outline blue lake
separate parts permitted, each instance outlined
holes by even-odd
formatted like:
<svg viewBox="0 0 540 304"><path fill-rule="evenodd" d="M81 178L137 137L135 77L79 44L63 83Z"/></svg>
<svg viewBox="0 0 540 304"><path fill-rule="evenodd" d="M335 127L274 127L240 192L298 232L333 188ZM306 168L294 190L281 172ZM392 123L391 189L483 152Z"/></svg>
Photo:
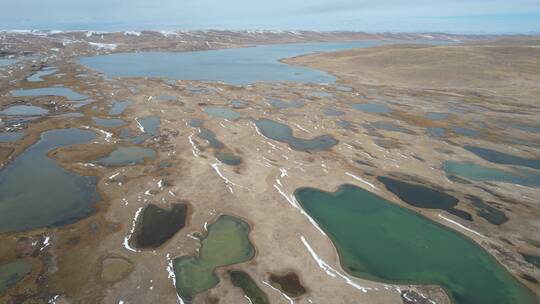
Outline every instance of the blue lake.
<svg viewBox="0 0 540 304"><path fill-rule="evenodd" d="M380 41L360 41L356 42L324 43L309 43L262 45L251 47L191 52L157 52L121 53L80 58L80 63L97 70L111 77L163 77L184 80L219 81L239 85L244 85L256 82L295 82L318 83L332 83L336 80L334 76L318 70L297 66L292 66L279 62L280 59L287 58L309 53L334 51L355 48L361 48L379 45L385 43Z"/></svg>

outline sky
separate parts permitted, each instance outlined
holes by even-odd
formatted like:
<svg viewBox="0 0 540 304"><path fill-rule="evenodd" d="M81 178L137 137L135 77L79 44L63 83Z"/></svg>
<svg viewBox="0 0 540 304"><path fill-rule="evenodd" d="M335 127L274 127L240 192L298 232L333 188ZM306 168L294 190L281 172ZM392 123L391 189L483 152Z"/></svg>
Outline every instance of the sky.
<svg viewBox="0 0 540 304"><path fill-rule="evenodd" d="M34 29L49 30L99 30L103 31L124 30L182 30L205 29L292 30L342 30L376 32L436 32L459 33L540 33L540 0L230 0L226 1L222 0L0 0L0 29L9 30Z"/></svg>

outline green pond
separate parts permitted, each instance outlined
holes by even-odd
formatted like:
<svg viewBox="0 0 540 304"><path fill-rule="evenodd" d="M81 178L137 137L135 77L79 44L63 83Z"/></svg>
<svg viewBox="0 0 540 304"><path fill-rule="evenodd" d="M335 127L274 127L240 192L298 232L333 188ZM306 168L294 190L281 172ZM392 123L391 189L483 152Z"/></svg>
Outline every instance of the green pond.
<svg viewBox="0 0 540 304"><path fill-rule="evenodd" d="M186 256L175 259L173 263L175 275L177 292L184 300L190 302L196 294L210 289L214 287L220 282L215 272L216 268L228 265L240 263L250 260L254 256L255 251L248 237L249 232L249 228L248 224L234 217L226 215L221 215L216 222L208 226L208 235L202 241L198 256Z"/></svg>
<svg viewBox="0 0 540 304"><path fill-rule="evenodd" d="M101 199L96 191L97 177L81 176L63 169L56 161L48 157L47 153L55 149L71 145L86 143L96 138L96 134L90 131L71 128L73 129L59 129L43 132L39 141L32 145L0 171L0 232L22 231L36 228L59 225L73 222L95 211L94 203Z"/></svg>
<svg viewBox="0 0 540 304"><path fill-rule="evenodd" d="M488 181L509 183L532 187L540 188L540 172L536 171L519 168L515 168L511 171L502 170L494 168L486 167L470 162L445 161L443 164L443 168L448 175L454 175L470 179L474 181Z"/></svg>
<svg viewBox="0 0 540 304"><path fill-rule="evenodd" d="M31 273L32 269L32 263L26 260L19 260L5 264L0 265L0 294L6 291L10 288L14 286L19 282L24 279L27 275Z"/></svg>
<svg viewBox="0 0 540 304"><path fill-rule="evenodd" d="M343 268L352 275L373 280L403 284L436 284L446 289L457 304L500 303L539 303L533 293L518 281L489 254L469 239L456 232L411 211L403 208L363 189L350 185L343 185L336 192L331 193L312 188L300 188L294 194L306 211L330 237L337 249Z"/></svg>
<svg viewBox="0 0 540 304"><path fill-rule="evenodd" d="M105 166L122 166L138 164L142 164L147 159L154 159L156 156L156 152L152 149L134 146L130 147L120 147L112 152L107 156L97 160L96 163Z"/></svg>

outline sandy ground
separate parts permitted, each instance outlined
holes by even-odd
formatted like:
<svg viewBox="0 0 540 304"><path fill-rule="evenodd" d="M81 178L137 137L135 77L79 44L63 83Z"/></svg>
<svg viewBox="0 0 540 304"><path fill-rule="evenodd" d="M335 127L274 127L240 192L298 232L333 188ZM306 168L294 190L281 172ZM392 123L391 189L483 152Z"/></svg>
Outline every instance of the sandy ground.
<svg viewBox="0 0 540 304"><path fill-rule="evenodd" d="M96 49L87 43L67 44L61 52L66 58L39 47L53 42L41 36L8 34L15 54L29 45L36 48L39 60L29 59L0 73L0 103L2 107L19 102L41 105L51 101L46 98L14 98L6 93L15 88L61 84L93 97L95 102L78 110L70 108L66 100L58 99L57 103L67 105L56 112L80 111L85 115L81 118L43 118L26 126L27 137L21 142L0 144L0 162L5 164L34 142L44 130L74 126L87 126L101 135L91 144L64 148L51 153L62 165L81 174L100 175L99 191L103 197L95 214L74 224L58 228L0 235L0 264L18 257L33 259L35 265L31 275L0 298L0 302L27 303L45 303L52 299L59 303L172 303L177 301L169 264L174 257L196 254L200 242L192 237L224 212L243 219L251 225L250 238L256 249L256 257L248 262L218 269L220 285L196 297L197 303L248 303L241 290L233 287L225 272L230 269L247 271L273 303L401 303L400 290L415 287L384 284L351 277L341 269L335 247L302 211L292 195L295 189L306 186L332 190L344 183L350 183L376 193L401 206L412 209L471 238L491 253L518 278L538 294L539 285L521 278L525 274L540 281L540 274L519 255L519 251L539 255L540 190L503 183L460 184L449 180L441 169L442 161L452 159L488 164L462 148L466 144L479 145L526 157L540 157L538 146L512 144L507 140L514 137L540 145L538 135L502 127L501 122L537 123L540 119L537 103L540 60L537 47L521 42L429 47L391 46L294 58L285 62L324 69L338 76L337 85L287 84L256 84L244 87L188 81L171 82L164 79L109 79L76 64L71 56L121 50L145 50L153 45L178 50L180 43L153 35L139 44L130 40L142 39L123 34L105 35L104 42L118 45L115 50ZM92 122L91 116L105 117L113 100L130 99L134 104L121 115L136 130L136 119L148 115L160 116L161 122L160 135L143 143L159 152L157 159L141 165L108 168L88 165L89 161L106 154L122 143L119 137L120 128L110 130L111 138ZM189 202L191 212L187 226L156 250L136 250L124 244L130 237L137 211L151 202L164 207L179 201ZM391 175L441 188L461 199L458 208L475 215L470 223L440 210L422 210L403 203L375 179L376 175ZM270 140L260 134L251 119L263 117L287 123L298 137L309 138L329 133L340 142L329 151L312 153L291 150L286 144ZM233 167L218 162L207 142L197 137L197 129L188 125L193 118L201 119L225 146L243 159L241 166ZM268 274L294 271L309 292L293 300L268 285ZM510 218L502 226L494 226L476 215L474 207L464 198L468 193L496 203ZM245 109L235 109L243 118L233 121L207 116L201 105L227 105L236 98L250 103ZM450 128L453 124L479 130L482 136L477 138L462 137L450 131L445 139L426 136L426 127ZM102 267L109 258L122 258L132 266L114 282L103 282ZM59 72L37 85L22 81L42 63L59 67ZM393 110L389 115L371 114L351 109L350 102L379 101ZM365 124L392 120L411 132L401 133L379 130L373 135ZM307 101L302 108L275 109L264 101L267 96L289 101L301 98ZM464 112L451 115L445 120L434 121L424 118L427 112L447 111L453 106ZM449 302L439 288L419 288L421 292L442 303ZM236 35L247 43L290 42L293 38L248 38ZM200 39L188 45L193 49L204 48L199 42L226 37L199 32ZM94 35L80 33L58 36L53 39L95 39ZM338 117L325 115L321 110L330 106L347 113ZM177 101L161 101L156 97L163 94L177 97ZM204 88L212 94L192 93L188 87ZM305 41L323 39L313 34L293 41ZM345 129L338 124L339 119L351 121L351 128ZM330 93L331 97L313 97L314 90ZM339 89L338 84L353 88L349 93ZM232 47L240 44L224 44L215 47ZM82 79L75 76L83 73L88 75Z"/></svg>

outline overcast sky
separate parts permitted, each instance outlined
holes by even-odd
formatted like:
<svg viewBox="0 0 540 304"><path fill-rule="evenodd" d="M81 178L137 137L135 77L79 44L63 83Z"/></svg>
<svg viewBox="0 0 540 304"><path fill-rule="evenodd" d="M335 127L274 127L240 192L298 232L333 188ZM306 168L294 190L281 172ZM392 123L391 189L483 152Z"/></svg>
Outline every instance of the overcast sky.
<svg viewBox="0 0 540 304"><path fill-rule="evenodd" d="M175 29L298 29L321 30L396 31L410 32L419 31L438 31L458 33L491 33L540 32L540 0L261 0L69 0L0 0L0 29L112 30Z"/></svg>

